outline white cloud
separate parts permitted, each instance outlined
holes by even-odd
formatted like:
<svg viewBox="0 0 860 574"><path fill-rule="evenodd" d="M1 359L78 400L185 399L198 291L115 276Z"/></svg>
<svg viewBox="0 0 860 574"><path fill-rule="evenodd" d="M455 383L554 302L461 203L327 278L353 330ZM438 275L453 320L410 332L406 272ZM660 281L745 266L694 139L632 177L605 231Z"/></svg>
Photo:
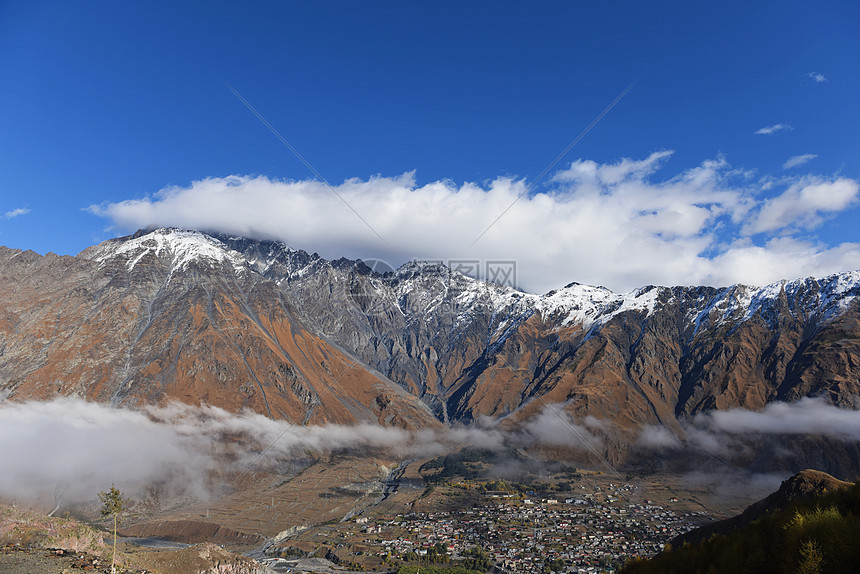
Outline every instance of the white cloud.
<svg viewBox="0 0 860 574"><path fill-rule="evenodd" d="M721 253L706 262L706 271L698 283L714 285L724 285L738 283L753 285L762 285L772 282L777 278L822 277L839 271L860 269L860 243L845 243L829 248L820 244L791 237L777 237L769 240L763 245L755 245L747 238L740 238L731 244Z"/></svg>
<svg viewBox="0 0 860 574"><path fill-rule="evenodd" d="M753 133L756 135L768 135L784 130L789 130L793 129L790 125L782 123L763 127Z"/></svg>
<svg viewBox="0 0 860 574"><path fill-rule="evenodd" d="M279 239L294 247L319 252L323 257L380 258L395 266L413 258L516 260L520 287L541 293L573 281L604 285L621 291L647 284L700 284L723 285L738 282L759 284L777 280L860 268L860 251L856 244L826 246L785 235L780 226L811 228L827 215L851 205L858 183L849 179L804 179L771 201L758 197L768 184L773 195L786 181L756 181L719 158L663 179L654 176L672 155L664 150L640 160L625 159L608 165L580 159L554 175L549 191L526 193L528 181L500 177L484 185L443 181L417 185L413 174L348 180L334 188L387 242L386 246L326 185L313 180L277 181L262 177L235 176L194 181L189 187L168 187L151 197L89 207L91 212L110 219L116 227L129 232L150 225L186 227L264 239ZM755 245L745 234L771 231L780 237ZM469 250L470 244L487 228L487 233Z"/></svg>
<svg viewBox="0 0 860 574"><path fill-rule="evenodd" d="M856 201L860 186L857 181L845 177L830 181L818 178L806 178L792 185L780 195L766 201L756 217L745 229L750 233L757 233L777 230L792 226L811 228L820 225L825 215L843 210Z"/></svg>
<svg viewBox="0 0 860 574"><path fill-rule="evenodd" d="M790 157L783 165L783 169L790 169L805 164L819 156L816 154L801 154Z"/></svg>
<svg viewBox="0 0 860 574"><path fill-rule="evenodd" d="M570 168L559 172L553 177L553 181L562 182L597 181L603 184L614 185L626 181L641 179L654 173L674 152L669 150L652 153L649 157L643 160L633 160L626 158L615 164L605 164L599 165L592 161L586 161L580 160L571 164Z"/></svg>
<svg viewBox="0 0 860 574"><path fill-rule="evenodd" d="M807 397L793 403L774 402L768 405L760 411L751 411L743 409L731 409L723 411L714 411L696 418L695 424L712 432L722 432L737 435L746 435L752 433L770 435L820 435L848 441L860 441L860 411L852 409L838 407L828 404L823 399Z"/></svg>
<svg viewBox="0 0 860 574"><path fill-rule="evenodd" d="M677 434L663 426L643 426L636 437L635 444L645 450L673 449L709 453L713 455L730 457L747 452L756 442L761 450L761 439L775 438L777 442L787 436L806 436L823 437L846 442L860 442L860 410L835 406L820 398L804 397L794 403L774 402L757 411L740 408L717 410L701 413L691 418L680 420L681 432Z"/></svg>
<svg viewBox="0 0 860 574"><path fill-rule="evenodd" d="M821 83L829 81L828 80L823 74L815 72L809 72L808 77L812 79L817 83Z"/></svg>
<svg viewBox="0 0 860 574"><path fill-rule="evenodd" d="M638 446L651 449L674 449L682 447L682 443L679 437L671 430L665 426L649 425L645 425L641 429L635 440L635 444Z"/></svg>
<svg viewBox="0 0 860 574"><path fill-rule="evenodd" d="M546 405L537 415L526 422L518 436L511 437L514 444L525 447L539 444L571 447L575 449L598 451L604 448L603 440L600 435L600 430L605 430L609 423L595 418L589 415L581 424L576 422L560 405Z"/></svg>
<svg viewBox="0 0 860 574"><path fill-rule="evenodd" d="M0 474L0 497L33 499L63 492L67 501L93 499L96 492L112 483L134 495L141 495L151 483L158 482L171 493L185 493L204 498L212 490L214 473L283 467L281 463L309 451L325 453L341 449L381 449L400 457L427 457L446 453L455 445L467 444L481 449L502 450L509 443L519 448L531 448L537 445L564 445L585 451L602 446L600 435L608 423L588 417L579 425L559 408L548 406L520 431L480 426L411 430L369 424L301 426L250 412L235 414L213 406L192 406L176 403L133 410L106 406L74 398L59 397L49 401L12 402L0 399L0 442L3 446L3 470Z"/></svg>
<svg viewBox="0 0 860 574"><path fill-rule="evenodd" d="M4 216L7 219L11 219L23 215L30 213L30 209L26 208L18 208L6 212Z"/></svg>

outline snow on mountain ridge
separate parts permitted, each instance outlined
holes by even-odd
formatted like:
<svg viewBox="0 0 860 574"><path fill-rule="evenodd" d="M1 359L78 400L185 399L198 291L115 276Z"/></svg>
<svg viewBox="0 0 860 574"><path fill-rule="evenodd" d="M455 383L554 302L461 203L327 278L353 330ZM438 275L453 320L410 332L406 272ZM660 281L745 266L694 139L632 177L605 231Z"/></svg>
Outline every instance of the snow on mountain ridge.
<svg viewBox="0 0 860 574"><path fill-rule="evenodd" d="M657 309L661 293L672 290L666 287L644 287L625 293L616 293L606 288L573 283L544 295L533 294L466 276L437 262L411 261L401 265L391 276L369 271L368 280L378 299L398 308L404 315L417 314L425 317L442 312L455 314L455 327L470 322L470 317L482 310L491 314L497 333L538 313L545 319L557 319L563 327L578 325L585 329L603 325L619 314L634 311L651 315ZM192 261L209 259L210 264L229 262L237 274L252 270L281 284L285 281L301 280L322 266L331 267L342 265L291 248L280 242L261 242L232 237L217 238L202 232L169 228L162 228L121 241L111 240L86 253L89 258L102 262L114 256L126 256L126 268L130 271L150 252L159 257L172 254L172 269L185 269ZM860 293L860 271L851 271L816 279L784 280L760 287L736 285L719 289L711 296L694 303L687 315L697 333L703 326L714 326L733 320L745 321L771 308L784 292L794 308L798 294L815 298L798 306L828 319L841 313Z"/></svg>
<svg viewBox="0 0 860 574"><path fill-rule="evenodd" d="M737 285L721 289L700 309L695 314L694 320L696 333L705 322L710 326L716 326L731 320L746 321L775 304L783 293L790 302L795 300L804 287L811 287L813 283L819 287L815 292L815 299L800 307L806 312L820 314L823 320L828 320L840 314L860 293L860 271L850 271L831 275L823 278L808 278L789 281L783 280L760 287Z"/></svg>
<svg viewBox="0 0 860 574"><path fill-rule="evenodd" d="M233 264L234 270L238 272L244 268L245 259L240 255L215 238L201 232L168 228L159 228L150 233L129 239L118 244L114 243L105 244L90 258L101 263L115 256L127 256L126 264L128 271L132 271L135 267L146 255L151 253L160 258L166 255L172 256L172 269L185 269L194 260L208 259L210 264L227 262Z"/></svg>
<svg viewBox="0 0 860 574"><path fill-rule="evenodd" d="M551 316L561 314L567 314L562 323L563 327L579 323L586 329L596 323L603 324L622 312L633 311L645 312L648 316L655 310L658 296L662 288L652 287L644 287L621 295L605 288L578 284L572 284L544 296L538 296L536 307L542 315Z"/></svg>

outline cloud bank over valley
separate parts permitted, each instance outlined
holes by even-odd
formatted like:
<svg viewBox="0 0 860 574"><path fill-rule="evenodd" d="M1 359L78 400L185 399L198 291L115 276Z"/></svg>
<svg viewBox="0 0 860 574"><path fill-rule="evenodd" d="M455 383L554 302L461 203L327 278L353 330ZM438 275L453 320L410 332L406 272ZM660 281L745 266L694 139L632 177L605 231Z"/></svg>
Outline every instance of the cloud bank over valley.
<svg viewBox="0 0 860 574"><path fill-rule="evenodd" d="M643 426L636 436L623 435L612 423L589 416L577 422L558 405L547 405L540 413L517 428L505 428L486 420L474 426L411 431L369 424L352 426L333 425L297 426L253 413L234 414L216 407L175 404L138 410L114 408L73 398L58 398L45 402L23 402L0 401L0 440L4 445L3 472L0 476L0 497L24 500L60 496L67 500L89 500L98 491L113 483L137 496L155 483L167 492L205 498L212 492L214 478L249 469L277 471L290 461L315 453L342 451L383 453L395 459L438 456L464 446L501 453L509 449L566 448L597 469L614 473L606 461L624 442L641 456L651 458L662 453L698 453L718 460L726 477L738 474L730 462L735 455L746 456L770 437L821 436L851 444L860 442L860 411L838 408L817 399L804 399L792 404L774 403L759 412L735 409L701 415L681 423L684 431L680 435L666 427Z"/></svg>

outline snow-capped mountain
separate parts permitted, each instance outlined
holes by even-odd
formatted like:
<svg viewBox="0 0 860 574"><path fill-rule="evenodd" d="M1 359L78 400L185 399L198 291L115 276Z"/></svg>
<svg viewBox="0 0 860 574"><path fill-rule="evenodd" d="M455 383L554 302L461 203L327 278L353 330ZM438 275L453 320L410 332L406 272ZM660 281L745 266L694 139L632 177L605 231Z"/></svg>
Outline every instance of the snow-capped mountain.
<svg viewBox="0 0 860 574"><path fill-rule="evenodd" d="M542 296L472 279L438 264L412 261L383 276L357 260L328 260L278 243L173 229L155 229L104 242L70 258L4 249L0 253L4 297L0 309L0 390L15 396L46 396L58 392L117 402L181 400L210 402L233 409L249 407L272 416L313 421L377 420L390 424L417 426L483 417L528 417L545 403L564 403L572 413L610 418L624 428L647 423L675 424L676 417L714 408L760 408L769 402L822 394L835 403L851 405L860 388L860 324L858 320L859 272L781 282L762 287L645 287L626 293L573 283Z"/></svg>

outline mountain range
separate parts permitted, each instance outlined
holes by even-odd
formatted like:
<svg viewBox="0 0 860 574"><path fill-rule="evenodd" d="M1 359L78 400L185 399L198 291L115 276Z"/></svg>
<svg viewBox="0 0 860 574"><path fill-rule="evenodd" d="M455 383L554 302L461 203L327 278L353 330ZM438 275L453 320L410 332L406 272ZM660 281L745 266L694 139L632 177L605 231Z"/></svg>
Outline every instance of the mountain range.
<svg viewBox="0 0 860 574"><path fill-rule="evenodd" d="M0 394L15 400L44 399L60 394L123 406L174 401L211 404L233 411L247 409L300 424L372 422L409 428L424 428L488 418L516 423L532 416L546 404L559 404L576 419L591 415L630 430L655 423L677 429L686 416L735 407L757 410L776 400L790 402L813 395L839 406L852 407L860 388L860 271L776 283L762 287L646 286L627 293L574 283L541 296L473 279L437 263L414 261L382 275L360 260L329 260L279 243L160 227L105 241L71 257L0 248Z"/></svg>

